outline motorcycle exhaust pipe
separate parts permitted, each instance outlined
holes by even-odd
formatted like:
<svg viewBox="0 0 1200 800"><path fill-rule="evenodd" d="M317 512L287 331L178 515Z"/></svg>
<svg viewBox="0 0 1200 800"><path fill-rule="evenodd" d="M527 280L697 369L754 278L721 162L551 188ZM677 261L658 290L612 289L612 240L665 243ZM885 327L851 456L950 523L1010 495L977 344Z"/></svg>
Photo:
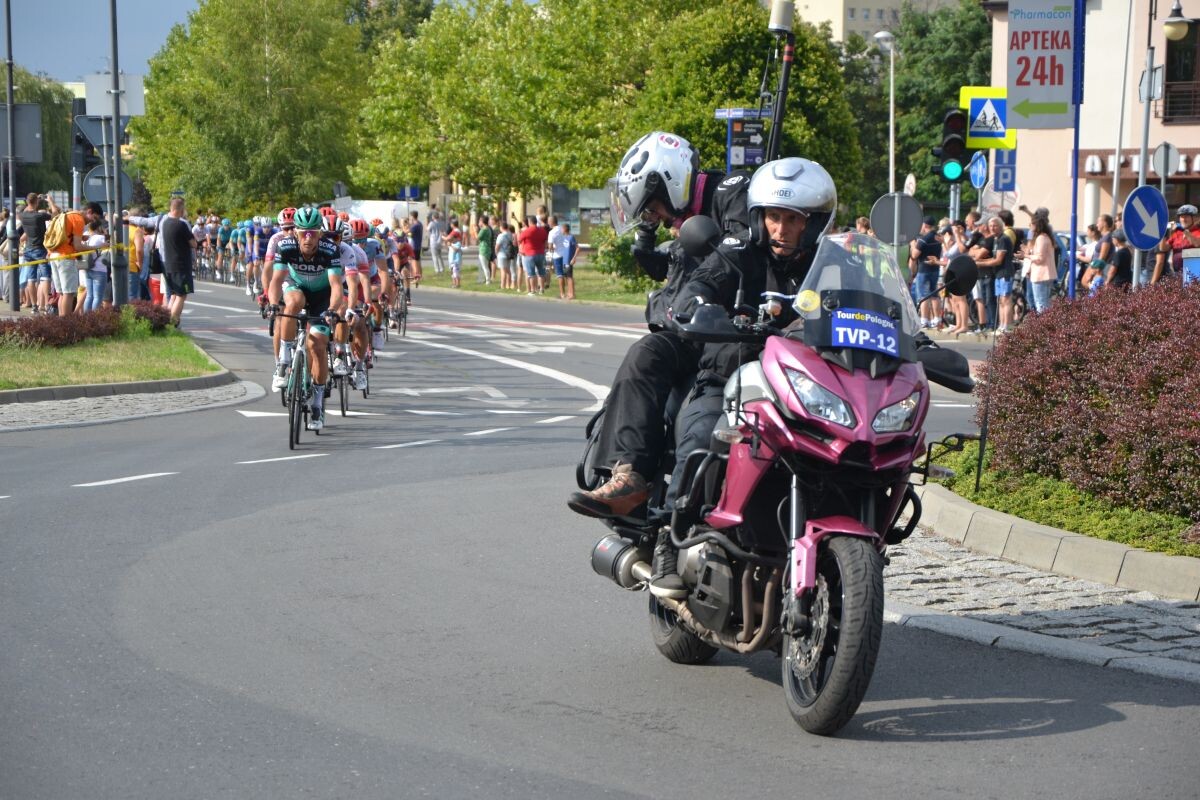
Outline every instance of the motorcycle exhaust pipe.
<svg viewBox="0 0 1200 800"><path fill-rule="evenodd" d="M615 534L609 534L598 541L593 550L591 558L592 567L597 574L610 579L625 589L637 589L648 579L650 572L649 561L650 553L641 550L633 543Z"/></svg>

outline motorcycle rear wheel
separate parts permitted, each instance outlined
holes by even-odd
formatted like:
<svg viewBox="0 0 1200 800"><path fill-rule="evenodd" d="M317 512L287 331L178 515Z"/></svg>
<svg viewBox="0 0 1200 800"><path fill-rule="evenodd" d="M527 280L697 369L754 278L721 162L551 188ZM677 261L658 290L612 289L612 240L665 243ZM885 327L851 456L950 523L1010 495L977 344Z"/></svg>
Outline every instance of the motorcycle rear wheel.
<svg viewBox="0 0 1200 800"><path fill-rule="evenodd" d="M656 597L650 595L649 603L650 625L655 647L669 660L677 664L696 665L706 663L716 655L718 648L705 642L682 626L676 614L659 603Z"/></svg>
<svg viewBox="0 0 1200 800"><path fill-rule="evenodd" d="M789 712L804 730L819 735L834 735L853 717L866 693L880 648L884 600L881 556L870 541L857 537L840 536L830 539L820 553L817 564L818 584L812 610L813 630L805 637L783 636L782 681Z"/></svg>

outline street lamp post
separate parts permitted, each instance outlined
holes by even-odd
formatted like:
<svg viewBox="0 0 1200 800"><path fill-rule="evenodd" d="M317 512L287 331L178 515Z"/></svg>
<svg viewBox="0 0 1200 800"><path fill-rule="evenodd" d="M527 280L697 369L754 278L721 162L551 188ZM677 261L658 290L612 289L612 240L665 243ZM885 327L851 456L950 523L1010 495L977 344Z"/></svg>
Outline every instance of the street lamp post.
<svg viewBox="0 0 1200 800"><path fill-rule="evenodd" d="M889 191L893 204L894 211L892 244L897 250L897 260L899 260L899 228L900 206L899 199L896 195L895 177L896 173L895 166L895 37L890 31L880 31L874 35L877 44L889 53Z"/></svg>
<svg viewBox="0 0 1200 800"><path fill-rule="evenodd" d="M1153 45L1153 24L1157 14L1157 0L1151 0L1148 7L1146 63L1144 85L1142 135L1139 154L1138 187L1146 185L1149 131L1154 80L1155 49ZM1175 0L1170 15L1163 23L1165 38L1171 41L1178 41L1186 36L1191 21L1183 16L1180 0ZM1138 248L1134 253L1134 277L1133 286L1136 290L1141 283L1143 252Z"/></svg>

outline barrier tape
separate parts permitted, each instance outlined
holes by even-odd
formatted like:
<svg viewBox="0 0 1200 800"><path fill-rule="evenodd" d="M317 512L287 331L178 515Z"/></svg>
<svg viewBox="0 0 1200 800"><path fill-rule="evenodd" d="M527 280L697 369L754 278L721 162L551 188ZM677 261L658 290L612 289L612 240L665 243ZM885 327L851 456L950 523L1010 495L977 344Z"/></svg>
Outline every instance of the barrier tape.
<svg viewBox="0 0 1200 800"><path fill-rule="evenodd" d="M105 247L101 248L83 250L71 255L55 254L42 259L11 264L0 264L0 271L17 269L23 267L63 260L73 260L94 252L104 252L114 250L127 250L130 246L123 244L112 244Z"/></svg>

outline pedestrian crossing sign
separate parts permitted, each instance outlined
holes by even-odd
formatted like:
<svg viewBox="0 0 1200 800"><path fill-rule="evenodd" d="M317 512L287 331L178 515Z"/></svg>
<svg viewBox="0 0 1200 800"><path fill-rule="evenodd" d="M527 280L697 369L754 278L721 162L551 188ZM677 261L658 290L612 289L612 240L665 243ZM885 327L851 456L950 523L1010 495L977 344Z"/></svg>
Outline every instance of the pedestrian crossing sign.
<svg viewBox="0 0 1200 800"><path fill-rule="evenodd" d="M1015 131L1007 126L1007 87L969 87L965 86L960 88L959 107L967 110L968 127L965 146L969 149L1011 149L1016 147Z"/></svg>

